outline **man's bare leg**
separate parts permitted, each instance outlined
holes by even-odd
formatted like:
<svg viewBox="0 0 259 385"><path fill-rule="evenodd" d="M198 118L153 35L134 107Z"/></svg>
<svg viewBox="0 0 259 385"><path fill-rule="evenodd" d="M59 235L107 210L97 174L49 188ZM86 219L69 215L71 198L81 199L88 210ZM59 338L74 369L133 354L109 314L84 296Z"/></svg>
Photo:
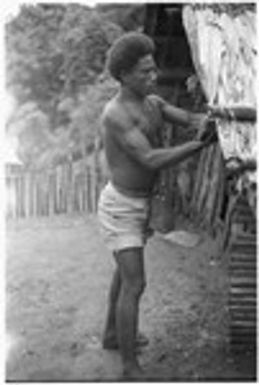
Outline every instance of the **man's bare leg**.
<svg viewBox="0 0 259 385"><path fill-rule="evenodd" d="M137 330L139 302L145 286L144 261L142 248L130 248L128 249L120 250L115 257L119 269L121 282L121 287L118 300L116 314L116 323L118 340L124 369L124 375L130 378L136 378L141 375L141 370L136 356L135 343Z"/></svg>
<svg viewBox="0 0 259 385"><path fill-rule="evenodd" d="M118 267L117 266L112 279L109 295L109 299L107 316L103 340L103 347L109 349L114 349L118 348L117 334L116 329L116 308L121 286L120 276Z"/></svg>

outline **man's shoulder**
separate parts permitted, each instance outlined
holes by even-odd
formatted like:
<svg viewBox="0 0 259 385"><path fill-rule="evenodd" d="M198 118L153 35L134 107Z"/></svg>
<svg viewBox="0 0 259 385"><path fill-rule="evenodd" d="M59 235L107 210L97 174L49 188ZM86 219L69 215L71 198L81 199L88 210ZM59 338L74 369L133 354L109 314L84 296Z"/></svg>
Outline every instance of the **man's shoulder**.
<svg viewBox="0 0 259 385"><path fill-rule="evenodd" d="M121 102L120 104L118 100L115 95L114 99L113 97L108 103L107 102L103 110L103 116L107 117L117 115L122 109Z"/></svg>
<svg viewBox="0 0 259 385"><path fill-rule="evenodd" d="M152 108L153 110L162 115L163 115L164 108L166 107L167 103L162 97L156 94L149 94L146 99L148 103Z"/></svg>
<svg viewBox="0 0 259 385"><path fill-rule="evenodd" d="M103 123L106 127L107 128L113 128L113 129L117 127L123 128L123 127L128 119L129 118L127 112L126 108L124 108L123 104L119 102L116 98L113 98L112 100L107 103L103 111L102 115L102 119Z"/></svg>
<svg viewBox="0 0 259 385"><path fill-rule="evenodd" d="M114 109L116 109L116 102L114 97L113 100L112 98L109 102L108 101L105 105L103 109L102 115L104 116L108 116L114 112Z"/></svg>
<svg viewBox="0 0 259 385"><path fill-rule="evenodd" d="M155 104L155 105L160 107L162 105L166 103L164 99L160 96L156 94L152 94L148 95L146 99L153 104Z"/></svg>

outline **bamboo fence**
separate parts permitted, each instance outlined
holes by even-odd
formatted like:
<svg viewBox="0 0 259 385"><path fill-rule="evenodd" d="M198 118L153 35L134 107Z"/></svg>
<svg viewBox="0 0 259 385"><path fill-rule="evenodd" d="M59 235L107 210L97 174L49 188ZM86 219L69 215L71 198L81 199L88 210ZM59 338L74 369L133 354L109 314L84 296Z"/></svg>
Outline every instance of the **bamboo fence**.
<svg viewBox="0 0 259 385"><path fill-rule="evenodd" d="M15 170L9 167L6 171L6 214L7 218L23 218L49 216L60 214L83 213L85 212L92 213L96 212L98 199L100 191L106 180L100 169L96 163L87 164L83 161L61 164L55 168L38 171Z"/></svg>

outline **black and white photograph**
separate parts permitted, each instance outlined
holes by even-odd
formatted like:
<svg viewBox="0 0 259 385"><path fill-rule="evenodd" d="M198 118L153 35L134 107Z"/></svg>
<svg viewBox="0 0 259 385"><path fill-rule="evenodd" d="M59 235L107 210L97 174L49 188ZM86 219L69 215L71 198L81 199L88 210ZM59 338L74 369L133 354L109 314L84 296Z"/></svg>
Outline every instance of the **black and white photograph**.
<svg viewBox="0 0 259 385"><path fill-rule="evenodd" d="M257 376L257 112L257 2L165 2L49 1L17 1L12 9L4 11L4 138L2 147L4 204L4 382L15 383L162 382L257 382Z"/></svg>

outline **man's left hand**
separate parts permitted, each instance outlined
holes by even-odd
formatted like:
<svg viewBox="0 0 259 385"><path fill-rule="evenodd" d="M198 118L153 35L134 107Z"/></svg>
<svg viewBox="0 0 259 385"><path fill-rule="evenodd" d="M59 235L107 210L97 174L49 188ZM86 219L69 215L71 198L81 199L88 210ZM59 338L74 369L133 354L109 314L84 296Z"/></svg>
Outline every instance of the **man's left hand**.
<svg viewBox="0 0 259 385"><path fill-rule="evenodd" d="M196 137L197 140L199 140L208 145L214 143L218 141L218 137L217 133L216 124L214 119L207 118L201 126Z"/></svg>

